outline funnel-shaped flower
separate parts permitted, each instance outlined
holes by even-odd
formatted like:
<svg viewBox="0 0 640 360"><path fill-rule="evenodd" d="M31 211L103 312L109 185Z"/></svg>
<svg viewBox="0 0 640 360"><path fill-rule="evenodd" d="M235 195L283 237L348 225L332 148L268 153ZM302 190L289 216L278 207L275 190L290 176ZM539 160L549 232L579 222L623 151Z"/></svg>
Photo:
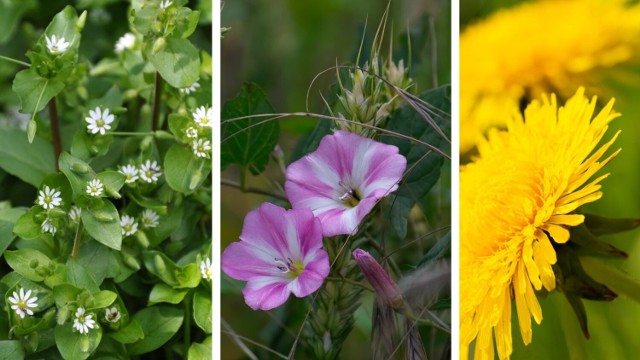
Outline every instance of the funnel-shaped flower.
<svg viewBox="0 0 640 360"><path fill-rule="evenodd" d="M324 236L330 236L355 233L362 219L370 212L378 200L396 190L406 166L406 159L399 153L396 146L384 144L344 131L337 131L332 135L325 136L316 151L291 164L287 169L285 189L293 208L309 208L321 220Z"/></svg>
<svg viewBox="0 0 640 360"><path fill-rule="evenodd" d="M264 203L259 208L252 211L245 217L242 233L239 242L234 242L227 247L221 256L222 270L230 277L247 282L243 292L247 304L253 309L269 310L283 304L292 292L297 297L307 296L318 289L329 272L329 261L327 253L322 248L322 230L320 222L309 209L294 209L289 211L269 203Z"/></svg>
<svg viewBox="0 0 640 360"><path fill-rule="evenodd" d="M394 308L399 308L403 302L401 290L397 284L392 280L390 276L382 267L367 251L360 249L355 249L352 254L355 260L359 266L364 276L371 285L379 298L388 305Z"/></svg>

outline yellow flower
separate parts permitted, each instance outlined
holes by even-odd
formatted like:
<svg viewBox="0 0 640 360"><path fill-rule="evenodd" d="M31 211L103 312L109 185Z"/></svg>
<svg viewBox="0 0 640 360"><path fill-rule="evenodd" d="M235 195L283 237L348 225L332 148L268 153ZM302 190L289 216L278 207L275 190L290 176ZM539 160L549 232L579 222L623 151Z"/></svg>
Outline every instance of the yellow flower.
<svg viewBox="0 0 640 360"><path fill-rule="evenodd" d="M592 119L596 102L595 96L590 102L584 95L584 89L580 88L574 96L558 109L555 95L531 103L525 111L524 118L516 111L507 124L508 131L491 129L488 140L479 143L479 156L462 168L460 176L460 242L461 354L463 359L467 358L469 345L475 339L475 359L494 359L494 336L498 354L501 359L509 357L512 351L511 318L511 301L515 300L518 320L524 344L529 344L532 339L531 317L539 324L542 319L542 312L535 293L543 287L548 291L554 290L556 283L552 265L556 263L556 247L569 241L569 227L576 226L584 222L584 215L571 213L582 205L599 199L602 195L600 182L608 173L588 182L596 172L617 155L620 150L601 160L619 134L598 148L611 120L619 115L612 110L613 99Z"/></svg>
<svg viewBox="0 0 640 360"><path fill-rule="evenodd" d="M629 6L624 0L578 0L556 1L545 0L534 2L529 2L513 8L500 11L483 21L467 27L460 38L461 120L460 150L461 154L473 148L483 136L487 129L494 126L504 127L505 121L523 100L537 98L541 93L557 92L560 97L567 99L580 84L588 84L601 93L602 76L606 74L609 79L629 77L627 72L620 76L621 67L605 72L593 70L605 69L622 63L635 65L640 64L640 56L636 53L640 48L640 5Z"/></svg>

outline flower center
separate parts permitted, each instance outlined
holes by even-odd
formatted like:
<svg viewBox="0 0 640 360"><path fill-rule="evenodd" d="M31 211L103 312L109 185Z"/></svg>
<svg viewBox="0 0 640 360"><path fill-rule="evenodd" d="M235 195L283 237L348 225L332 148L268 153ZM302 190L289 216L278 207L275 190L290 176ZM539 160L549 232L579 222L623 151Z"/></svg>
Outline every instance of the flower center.
<svg viewBox="0 0 640 360"><path fill-rule="evenodd" d="M45 196L44 198L44 202L47 204L51 203L52 199L50 196Z"/></svg>
<svg viewBox="0 0 640 360"><path fill-rule="evenodd" d="M98 119L96 122L97 127L103 127L105 124L104 120L102 119Z"/></svg>
<svg viewBox="0 0 640 360"><path fill-rule="evenodd" d="M338 198L344 204L350 207L355 207L358 205L362 198L357 189L353 189L352 187L346 185L340 180L339 184L343 189L346 192Z"/></svg>
<svg viewBox="0 0 640 360"><path fill-rule="evenodd" d="M276 268L284 274L289 274L290 278L293 279L299 276L304 270L304 266L301 261L293 261L290 257L285 260L280 258L275 258L274 260L276 264Z"/></svg>
<svg viewBox="0 0 640 360"><path fill-rule="evenodd" d="M18 308L22 309L20 310L25 310L27 309L27 305L25 301L23 300L19 300L17 304Z"/></svg>

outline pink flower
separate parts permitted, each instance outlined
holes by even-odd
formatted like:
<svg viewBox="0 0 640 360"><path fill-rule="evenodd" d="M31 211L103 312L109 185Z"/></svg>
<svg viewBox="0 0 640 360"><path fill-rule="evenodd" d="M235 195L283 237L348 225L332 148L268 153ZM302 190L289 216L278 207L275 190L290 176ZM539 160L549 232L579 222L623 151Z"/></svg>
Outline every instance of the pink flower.
<svg viewBox="0 0 640 360"><path fill-rule="evenodd" d="M383 144L346 131L337 131L332 135L325 136L321 141L318 149L290 165L286 172L285 190L294 209L309 208L321 221L325 237L343 234L353 234L357 229L361 221L371 210L379 200L396 190L406 166L406 158L399 153L396 146Z"/></svg>
<svg viewBox="0 0 640 360"><path fill-rule="evenodd" d="M365 277L374 289L379 298L388 305L394 308L399 308L403 303L402 294L397 284L393 281L389 275L375 259L366 251L359 249L355 249L352 254L355 260L359 266Z"/></svg>
<svg viewBox="0 0 640 360"><path fill-rule="evenodd" d="M292 292L296 297L304 297L319 289L329 272L329 261L327 253L322 248L322 230L320 222L309 209L294 209L288 211L270 203L264 203L258 208L248 213L245 218L240 241L232 243L226 248L221 257L222 269L231 278L247 281L243 294L246 302L252 309L270 310L283 304Z"/></svg>

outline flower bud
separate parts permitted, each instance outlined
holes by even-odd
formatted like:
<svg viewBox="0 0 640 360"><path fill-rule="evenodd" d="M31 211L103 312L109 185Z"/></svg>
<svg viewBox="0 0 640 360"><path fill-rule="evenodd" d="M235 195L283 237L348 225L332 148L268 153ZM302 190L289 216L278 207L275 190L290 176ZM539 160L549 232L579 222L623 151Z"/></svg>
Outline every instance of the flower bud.
<svg viewBox="0 0 640 360"><path fill-rule="evenodd" d="M369 253L360 249L355 249L352 254L368 282L371 284L375 291L377 296L386 304L396 309L402 306L403 300L401 292L397 284L393 281L389 275Z"/></svg>

